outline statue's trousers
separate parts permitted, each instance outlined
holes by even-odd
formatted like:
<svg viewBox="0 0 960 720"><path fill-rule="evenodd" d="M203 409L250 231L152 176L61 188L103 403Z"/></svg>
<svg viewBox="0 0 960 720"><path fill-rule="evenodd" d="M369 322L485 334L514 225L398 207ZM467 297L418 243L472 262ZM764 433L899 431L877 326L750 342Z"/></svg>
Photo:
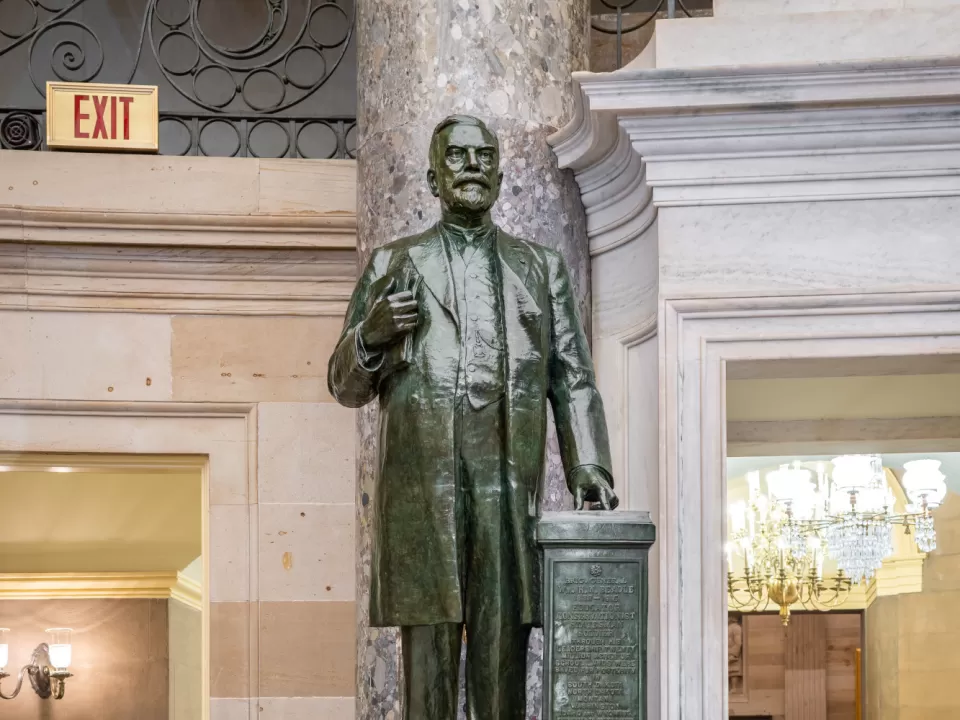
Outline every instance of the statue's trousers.
<svg viewBox="0 0 960 720"><path fill-rule="evenodd" d="M457 712L458 682L462 640L465 626L467 641L467 717L471 720L524 720L525 707L526 656L530 627L521 624L521 603L517 593L515 553L508 524L509 512L506 502L503 442L503 400L497 401L477 411L462 399L457 406L455 429L458 462L457 481L458 552L466 622L402 627L402 645L405 681L404 720L456 720Z"/></svg>

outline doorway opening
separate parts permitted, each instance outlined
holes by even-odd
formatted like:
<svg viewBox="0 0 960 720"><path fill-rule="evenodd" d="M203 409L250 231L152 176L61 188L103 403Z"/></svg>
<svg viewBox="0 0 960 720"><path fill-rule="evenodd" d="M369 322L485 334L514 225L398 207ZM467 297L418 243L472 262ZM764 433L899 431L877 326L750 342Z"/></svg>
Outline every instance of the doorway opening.
<svg viewBox="0 0 960 720"><path fill-rule="evenodd" d="M9 676L0 686L4 695L12 695L22 667L26 678L16 698L0 701L0 713L12 720L32 720L37 717L166 720L200 720L208 703L209 631L207 559L206 457L189 456L5 453L0 454L0 503L6 517L0 524L0 629L0 657ZM32 665L54 676L54 691L49 698L34 690ZM60 629L58 640L47 630Z"/></svg>
<svg viewBox="0 0 960 720"><path fill-rule="evenodd" d="M725 545L728 711L730 718L877 720L900 717L951 717L960 714L960 704L945 677L960 670L960 620L953 609L960 603L960 358L950 355L861 358L798 359L737 362L726 364Z"/></svg>

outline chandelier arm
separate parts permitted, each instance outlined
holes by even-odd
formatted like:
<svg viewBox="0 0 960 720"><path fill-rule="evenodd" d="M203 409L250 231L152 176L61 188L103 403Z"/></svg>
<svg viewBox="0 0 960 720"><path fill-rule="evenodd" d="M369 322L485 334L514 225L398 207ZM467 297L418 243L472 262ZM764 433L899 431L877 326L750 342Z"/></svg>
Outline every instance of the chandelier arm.
<svg viewBox="0 0 960 720"><path fill-rule="evenodd" d="M758 599L748 588L735 587L739 579L734 579L728 583L728 600L738 609L743 609L752 606L756 606ZM742 593L746 593L746 598L741 597Z"/></svg>

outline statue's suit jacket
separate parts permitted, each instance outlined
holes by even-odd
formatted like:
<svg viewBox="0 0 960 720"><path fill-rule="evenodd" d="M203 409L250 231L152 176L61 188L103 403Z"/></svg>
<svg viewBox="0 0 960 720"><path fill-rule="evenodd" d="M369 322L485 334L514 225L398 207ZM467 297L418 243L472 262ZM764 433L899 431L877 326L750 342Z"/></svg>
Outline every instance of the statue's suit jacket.
<svg viewBox="0 0 960 720"><path fill-rule="evenodd" d="M421 625L463 621L464 614L458 562L456 499L455 397L460 348L456 299L444 237L436 225L420 235L405 238L375 250L356 287L347 312L344 329L329 364L328 387L340 404L358 408L380 396L379 466L374 505L370 623L375 626ZM609 444L601 399L565 264L558 253L498 231L496 238L502 294L506 393L504 446L490 450L503 453L505 503L518 572L513 590L525 624L540 624L540 558L536 542L536 526L544 475L548 400L552 404L566 476L581 465L597 465L610 474ZM373 371L364 368L356 331L388 277L397 278L397 289L415 287L421 316L401 362L393 352Z"/></svg>

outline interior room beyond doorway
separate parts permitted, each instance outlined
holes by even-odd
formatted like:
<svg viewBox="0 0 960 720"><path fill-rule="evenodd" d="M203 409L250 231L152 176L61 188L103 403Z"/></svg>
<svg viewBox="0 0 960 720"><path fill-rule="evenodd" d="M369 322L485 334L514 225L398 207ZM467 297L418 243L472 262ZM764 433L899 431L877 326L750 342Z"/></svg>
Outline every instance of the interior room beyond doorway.
<svg viewBox="0 0 960 720"><path fill-rule="evenodd" d="M4 695L13 695L21 668L35 664L42 672L53 671L56 691L49 698L33 690L30 669L16 698L0 700L0 716L16 720L53 717L64 720L141 718L145 720L202 720L206 703L204 677L208 672L205 549L206 542L205 481L206 458L180 456L17 454L0 454L0 503L7 517L0 525L0 629L0 669L10 675L0 685ZM59 642L48 630L61 628Z"/></svg>
<svg viewBox="0 0 960 720"><path fill-rule="evenodd" d="M960 669L960 622L952 610L960 600L960 380L960 360L955 355L730 363L727 376L726 544L728 619L728 704L730 718L877 720L951 717L960 713L960 705L944 679Z"/></svg>

